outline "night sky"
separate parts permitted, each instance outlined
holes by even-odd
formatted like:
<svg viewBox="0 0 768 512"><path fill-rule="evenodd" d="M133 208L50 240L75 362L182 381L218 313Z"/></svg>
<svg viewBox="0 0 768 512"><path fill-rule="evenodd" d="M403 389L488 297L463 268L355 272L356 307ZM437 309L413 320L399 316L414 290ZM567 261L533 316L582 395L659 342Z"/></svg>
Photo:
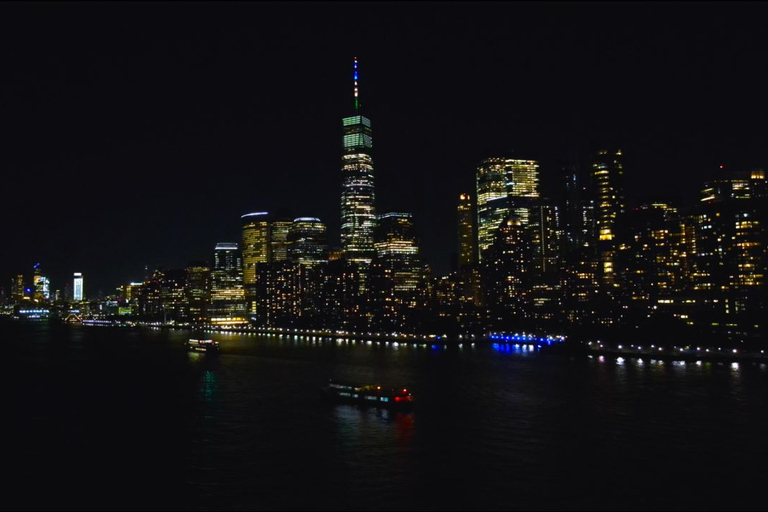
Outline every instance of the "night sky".
<svg viewBox="0 0 768 512"><path fill-rule="evenodd" d="M58 290L75 270L85 273L87 296L142 277L144 265L180 267L192 260L209 260L216 242L240 240L240 214L285 208L290 215L316 215L328 224L332 244L339 244L341 120L352 108L351 59L360 58L362 110L373 122L378 211L412 211L424 256L438 274L447 272L456 245L455 208L459 192L473 191L475 166L481 158L507 152L542 161L542 189L551 194L562 162L571 154L586 163L590 149L607 143L623 148L630 204L657 198L692 205L703 182L721 163L734 170L768 166L767 107L768 46L762 6L757 3L564 4L482 3L168 3L0 4L0 170L2 174L0 284L7 288L12 274L30 274L33 263L41 262Z"/></svg>

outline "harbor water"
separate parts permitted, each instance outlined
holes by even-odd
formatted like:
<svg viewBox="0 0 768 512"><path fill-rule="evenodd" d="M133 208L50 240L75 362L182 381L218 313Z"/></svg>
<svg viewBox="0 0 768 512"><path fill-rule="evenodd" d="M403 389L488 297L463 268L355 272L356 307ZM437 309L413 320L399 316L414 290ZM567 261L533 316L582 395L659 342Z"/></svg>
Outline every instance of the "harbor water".
<svg viewBox="0 0 768 512"><path fill-rule="evenodd" d="M4 480L0 505L4 509L159 509L223 510L326 509L353 510L576 509L763 509L768 458L768 367L762 363L656 361L630 358L571 356L507 344L419 345L286 335L208 333L222 347L219 355L186 352L184 342L194 334L186 331L69 326L50 322L0 322L6 396L2 419ZM413 389L417 400L412 410L402 412L323 402L319 390L330 378Z"/></svg>

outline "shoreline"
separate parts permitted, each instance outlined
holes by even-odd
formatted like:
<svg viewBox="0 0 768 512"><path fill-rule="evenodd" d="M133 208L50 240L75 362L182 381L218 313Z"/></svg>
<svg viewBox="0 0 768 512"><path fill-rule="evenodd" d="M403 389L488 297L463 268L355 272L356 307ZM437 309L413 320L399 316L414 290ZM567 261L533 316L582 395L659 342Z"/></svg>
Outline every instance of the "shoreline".
<svg viewBox="0 0 768 512"><path fill-rule="evenodd" d="M92 320L81 323L64 325L80 325L86 327L95 327L149 329L157 330L168 329L194 332L217 333L260 334L283 337L320 338L334 339L344 341L355 341L417 345L434 345L443 347L481 344L494 345L509 345L518 348L526 347L535 348L540 352L561 354L574 356L581 355L589 357L602 356L621 358L692 362L753 362L768 363L768 354L764 348L759 351L734 348L702 348L692 349L674 346L628 347L612 347L599 342L573 341L564 336L496 333L474 334L459 335L455 337L434 334L424 335L401 333L359 332L339 330L256 327L169 325L142 323L117 323L106 320Z"/></svg>

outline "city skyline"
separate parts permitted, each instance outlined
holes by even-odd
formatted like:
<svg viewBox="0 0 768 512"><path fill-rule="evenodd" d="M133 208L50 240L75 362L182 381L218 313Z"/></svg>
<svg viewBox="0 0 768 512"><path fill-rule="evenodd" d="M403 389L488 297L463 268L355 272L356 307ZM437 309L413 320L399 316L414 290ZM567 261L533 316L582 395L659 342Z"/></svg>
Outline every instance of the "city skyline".
<svg viewBox="0 0 768 512"><path fill-rule="evenodd" d="M624 151L629 204L668 199L672 188L678 205L694 204L700 188L720 164L739 172L766 165L758 114L746 116L743 107L758 101L746 62L760 47L745 18L732 11L715 23L713 6L696 6L706 22L697 29L687 27L690 41L671 46L671 28L687 7L676 3L665 19L656 21L656 40L634 28L622 37L618 26L604 25L602 35L576 37L582 30L569 29L564 19L569 9L603 9L595 5L483 5L473 12L488 25L459 23L458 8L441 4L436 21L427 21L434 3L417 6L409 21L398 24L404 39L387 52L374 44L382 32L372 29L356 44L323 31L328 47L321 50L303 45L318 33L306 17L280 27L293 35L297 46L263 52L262 74L228 66L254 49L244 22L229 35L202 36L184 29L170 37L159 29L174 8L163 5L155 22L138 23L144 30L131 46L117 41L142 7L87 10L88 16L126 15L122 26L114 19L115 36L95 25L84 32L104 38L104 49L63 53L83 46L86 36L67 37L59 50L41 42L14 53L6 49L12 73L1 91L8 107L4 135L8 143L4 166L12 184L3 203L4 213L15 220L6 230L9 250L2 257L4 283L39 262L50 272L53 289L61 289L73 271L82 271L88 282L86 293L113 293L115 286L140 278L145 265L176 267L201 259L211 260L212 246L220 240L240 241L238 218L247 212L289 210L292 217L315 216L327 224L332 246L339 240L339 117L349 115L349 63L357 55L363 69L365 107L376 128L376 212L411 211L422 252L437 274L446 274L457 246L455 202L460 193L472 192L478 162L514 150L515 157L540 161L542 195L550 194L569 152L579 152L583 172L588 170L591 146L607 140ZM567 102L582 92L590 99L615 99L616 91L598 94L587 86L589 73L572 74L571 90L555 88L534 98L535 109L523 96L535 88L518 79L512 91L496 83L487 71L506 64L510 77L529 76L515 72L515 56L536 84L553 86L559 76L576 64L542 74L549 58L564 50L569 37L587 45L603 38L613 39L615 48L595 54L610 64L605 68L627 79L631 67L609 58L611 52L635 47L634 64L646 72L657 66L660 77L684 63L683 84L692 85L707 75L737 106L727 113L721 103L683 123L707 92L693 89L685 100L679 83L670 89L645 89L647 102L667 98L667 116L654 125L652 117L665 109L651 106L645 115L624 100L623 115L598 107L593 118ZM264 79L266 84L257 96L276 99L279 106L269 107L264 99L244 103L246 88L236 80L229 80L238 101L226 101L219 94L199 95L201 84L170 90L187 78L201 78L194 70L199 65L230 78ZM82 6L42 7L5 6L20 23L3 37L12 37L35 16L55 35L54 12L73 19ZM532 38L514 55L498 55L511 41L493 30L515 13L533 21L523 32ZM415 53L407 58L408 43L418 42L418 22L438 36L462 26L460 41L445 44L455 53L452 60L427 43L414 45ZM221 16L231 21L236 13L261 13L273 20L282 8L269 4L262 6L221 6ZM605 7L617 20L645 19L659 6ZM119 81L133 75L136 105L142 119L119 101L130 88ZM307 130L300 146L312 149L285 154L296 142L281 142L294 130ZM179 62L181 42L204 52ZM195 97L207 117L195 116L186 101ZM216 79L201 77L212 92L226 90ZM180 74L163 86L163 64ZM610 119L617 133L602 134L596 127ZM704 138L698 137L713 125L694 127L705 118L719 126ZM466 105L449 103L461 84ZM84 146L79 140L96 136L100 124L107 134ZM619 80L628 97L641 86ZM30 88L42 73L53 73L50 81ZM541 49L544 33L563 31ZM676 52L679 60L664 62L662 50ZM576 21L585 29L596 24L585 15ZM477 103L478 92L485 91L494 102ZM377 15L378 5L364 8L362 16ZM38 141L46 151L29 152L31 141ZM484 33L487 41L460 46ZM553 15L547 28L539 19L542 13ZM728 63L727 78L713 73ZM262 120L259 109L279 116ZM571 125L571 131L557 129L558 121ZM88 84L89 72L102 87ZM262 171L280 166L291 172ZM504 14L501 20L491 21L491 13ZM332 4L325 7L342 11L344 6ZM98 112L106 105L110 115ZM484 130L477 127L494 119Z"/></svg>
<svg viewBox="0 0 768 512"><path fill-rule="evenodd" d="M766 471L768 362L768 108L763 79L768 51L762 14L751 3L615 2L45 2L0 2L0 165L4 186L0 195L0 341L10 360L4 459L10 470L3 502L20 509L164 510L646 510L759 508Z"/></svg>

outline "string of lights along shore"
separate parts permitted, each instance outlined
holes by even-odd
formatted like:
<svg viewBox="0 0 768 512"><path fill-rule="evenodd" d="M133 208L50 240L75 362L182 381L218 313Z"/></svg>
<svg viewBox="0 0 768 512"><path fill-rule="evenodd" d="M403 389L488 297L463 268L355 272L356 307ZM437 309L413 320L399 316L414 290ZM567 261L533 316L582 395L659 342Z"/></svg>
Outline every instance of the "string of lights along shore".
<svg viewBox="0 0 768 512"><path fill-rule="evenodd" d="M421 255L417 234L417 219L407 211L376 212L372 127L361 102L360 67L357 57L352 62L350 109L341 116L341 158L340 179L340 241L329 241L325 222L314 216L293 217L257 209L240 217L242 239L211 243L211 261L192 261L183 269L155 268L110 294L85 292L83 272L74 272L72 281L56 289L40 263L30 265L31 275L17 274L0 294L4 313L33 318L55 316L74 322L90 319L223 328L249 326L264 328L335 329L360 332L465 334L509 330L565 331L572 326L598 326L610 329L659 329L761 336L765 334L768 183L763 169L712 169L711 176L698 183L701 198L693 204L675 205L660 201L633 203L624 186L624 175L641 171L626 167L625 156L619 147L590 148L590 159L546 169L535 155L502 152L487 155L465 172L475 177L475 191L456 191L456 224L456 251L450 273L436 276Z"/></svg>

